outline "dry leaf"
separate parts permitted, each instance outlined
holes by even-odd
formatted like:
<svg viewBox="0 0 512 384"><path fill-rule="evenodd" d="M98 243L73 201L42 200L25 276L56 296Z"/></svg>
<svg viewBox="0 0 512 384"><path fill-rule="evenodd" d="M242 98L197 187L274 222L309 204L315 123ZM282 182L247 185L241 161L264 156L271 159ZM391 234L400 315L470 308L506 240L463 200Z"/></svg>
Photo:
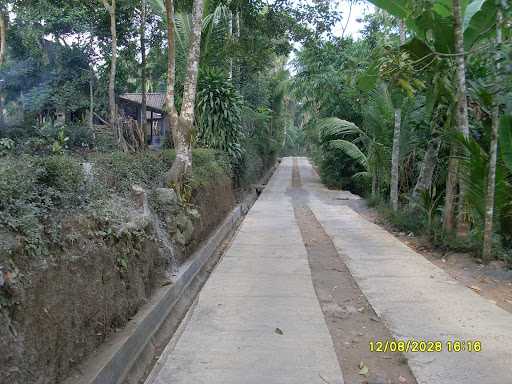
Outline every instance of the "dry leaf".
<svg viewBox="0 0 512 384"><path fill-rule="evenodd" d="M363 361L361 361L359 365L359 374L365 376L367 376L369 374L369 370L367 366L365 365Z"/></svg>
<svg viewBox="0 0 512 384"><path fill-rule="evenodd" d="M407 379L402 376L399 376L398 381L401 383L407 383Z"/></svg>
<svg viewBox="0 0 512 384"><path fill-rule="evenodd" d="M281 329L277 327L274 332L279 335L283 335L284 333Z"/></svg>
<svg viewBox="0 0 512 384"><path fill-rule="evenodd" d="M469 286L469 288L477 292L480 292L481 290L482 289L477 286L473 285L474 286Z"/></svg>

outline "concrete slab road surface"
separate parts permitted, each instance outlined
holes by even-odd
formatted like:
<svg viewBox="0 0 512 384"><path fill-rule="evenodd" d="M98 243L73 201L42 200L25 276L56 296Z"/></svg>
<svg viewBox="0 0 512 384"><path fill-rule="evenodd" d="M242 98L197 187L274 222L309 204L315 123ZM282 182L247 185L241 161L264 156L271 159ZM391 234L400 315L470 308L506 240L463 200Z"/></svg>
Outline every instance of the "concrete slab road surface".
<svg viewBox="0 0 512 384"><path fill-rule="evenodd" d="M249 213L229 248L203 288L180 333L170 344L148 379L147 384L342 384L343 378L328 330L313 287L307 254L293 210L293 194L287 193L291 184L293 165L298 169L310 208L333 242L368 301L398 340L442 341L442 352L407 352L406 357L419 384L512 384L512 315L455 281L447 274L376 225L366 220L350 208L350 200L357 198L349 193L327 191L306 158L285 158L271 179L267 187ZM449 352L448 341L481 341L481 352ZM347 199L347 204L340 203L340 197Z"/></svg>
<svg viewBox="0 0 512 384"><path fill-rule="evenodd" d="M292 203L285 194L291 182L292 159L285 159L269 182L265 190L246 217L231 245L203 288L179 339L172 350L165 354L155 369L160 370L149 379L153 384L273 384L342 384L343 380L327 327L312 284L307 255L298 226L295 221Z"/></svg>

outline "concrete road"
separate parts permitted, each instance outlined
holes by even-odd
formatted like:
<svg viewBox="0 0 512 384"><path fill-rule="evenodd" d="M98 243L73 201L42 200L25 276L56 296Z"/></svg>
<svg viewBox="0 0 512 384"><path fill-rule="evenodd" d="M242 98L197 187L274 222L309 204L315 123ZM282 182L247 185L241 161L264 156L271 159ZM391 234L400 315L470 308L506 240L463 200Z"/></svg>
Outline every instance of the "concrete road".
<svg viewBox="0 0 512 384"><path fill-rule="evenodd" d="M327 327L313 287L306 251L294 215L291 194L287 193L291 185L293 159L286 157L249 213L230 247L202 290L196 303L182 327L182 331L168 347L148 380L148 384L342 384L343 380ZM299 158L298 163L303 187L308 193L309 206L332 240L339 254L343 255L352 274L369 302L397 339L443 342L443 352L406 353L410 366L419 384L512 384L512 315L452 279L443 271L426 260L379 227L361 217L350 207L359 204L358 197L346 192L334 192L324 189L307 159ZM481 341L481 352L448 352L447 341Z"/></svg>
<svg viewBox="0 0 512 384"><path fill-rule="evenodd" d="M166 351L149 380L153 384L343 384L342 376L327 327L312 284L307 255L298 226L295 221L292 203L285 193L291 184L292 159L285 159L275 173L264 191L245 219L231 245L203 288L178 340Z"/></svg>
<svg viewBox="0 0 512 384"><path fill-rule="evenodd" d="M350 201L345 205L340 205L340 200L322 186L317 175L307 159L301 158L299 164L303 187L311 193L309 206L332 240L339 254L343 255L354 278L376 312L385 322L396 340L441 341L443 345L443 352L405 353L409 364L419 384L512 384L512 315L451 278L448 274L402 243L385 230L366 220L350 208ZM481 343L482 352L448 352L449 342L465 342L462 348L470 348L469 341ZM350 200L355 197L344 195Z"/></svg>

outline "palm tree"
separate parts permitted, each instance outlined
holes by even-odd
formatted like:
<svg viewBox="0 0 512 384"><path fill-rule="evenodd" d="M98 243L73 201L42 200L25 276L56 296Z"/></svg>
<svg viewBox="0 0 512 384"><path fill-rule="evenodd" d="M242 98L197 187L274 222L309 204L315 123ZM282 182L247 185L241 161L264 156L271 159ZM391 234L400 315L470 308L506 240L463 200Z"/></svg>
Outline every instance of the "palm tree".
<svg viewBox="0 0 512 384"><path fill-rule="evenodd" d="M493 232L494 210L496 186L496 173L499 130L500 118L500 102L499 95L495 95L492 116L492 122L489 165L487 192L486 198L485 217L484 231L483 254L484 261L490 261L492 254L492 238ZM502 40L502 34L503 14L501 8L498 6L496 18L496 69L496 84L499 83L500 62L501 58L500 52Z"/></svg>
<svg viewBox="0 0 512 384"><path fill-rule="evenodd" d="M115 94L115 88L117 69L117 43L116 8L116 0L101 0L102 3L110 18L111 44L111 58L108 90L109 100L110 123L118 143L122 150L126 151L126 143L124 142L124 138L120 131L117 122L117 112Z"/></svg>
<svg viewBox="0 0 512 384"><path fill-rule="evenodd" d="M340 151L351 158L362 167L363 171L356 173L351 177L371 179L371 189L372 197L378 197L380 185L389 183L389 173L391 158L391 138L393 130L394 114L394 107L388 89L384 84L380 84L378 88L372 92L363 113L364 117L363 128L358 127L353 123L334 117L320 120L318 127L322 143Z"/></svg>
<svg viewBox="0 0 512 384"><path fill-rule="evenodd" d="M394 211L398 211L399 190L400 168L400 136L402 115L402 111L400 107L396 107L394 113L394 131L393 136L392 159L391 175L390 198L391 205ZM400 46L405 43L405 25L403 20L399 20L399 24Z"/></svg>
<svg viewBox="0 0 512 384"><path fill-rule="evenodd" d="M1 69L5 61L7 53L7 34L8 14L7 10L4 5L0 5L0 69ZM0 130L3 126L4 120L4 108L5 98L3 94L4 93L0 93Z"/></svg>

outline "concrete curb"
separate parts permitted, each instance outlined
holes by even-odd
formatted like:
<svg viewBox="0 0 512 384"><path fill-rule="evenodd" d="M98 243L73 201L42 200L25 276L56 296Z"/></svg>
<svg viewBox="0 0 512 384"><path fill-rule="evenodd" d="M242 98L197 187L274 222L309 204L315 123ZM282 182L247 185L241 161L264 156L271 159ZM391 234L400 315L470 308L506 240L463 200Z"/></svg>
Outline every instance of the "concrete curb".
<svg viewBox="0 0 512 384"><path fill-rule="evenodd" d="M174 284L158 289L153 295L150 301L142 307L131 321L123 329L108 340L92 355L74 371L77 371L66 379L62 384L135 384L142 381L156 361L155 357L163 350L173 335L194 299L221 256L219 249L223 242L235 232L241 220L247 213L258 197L257 192L252 192L237 206L233 210L209 238L189 259L179 270ZM264 178L264 183L268 180L275 170L275 165Z"/></svg>

